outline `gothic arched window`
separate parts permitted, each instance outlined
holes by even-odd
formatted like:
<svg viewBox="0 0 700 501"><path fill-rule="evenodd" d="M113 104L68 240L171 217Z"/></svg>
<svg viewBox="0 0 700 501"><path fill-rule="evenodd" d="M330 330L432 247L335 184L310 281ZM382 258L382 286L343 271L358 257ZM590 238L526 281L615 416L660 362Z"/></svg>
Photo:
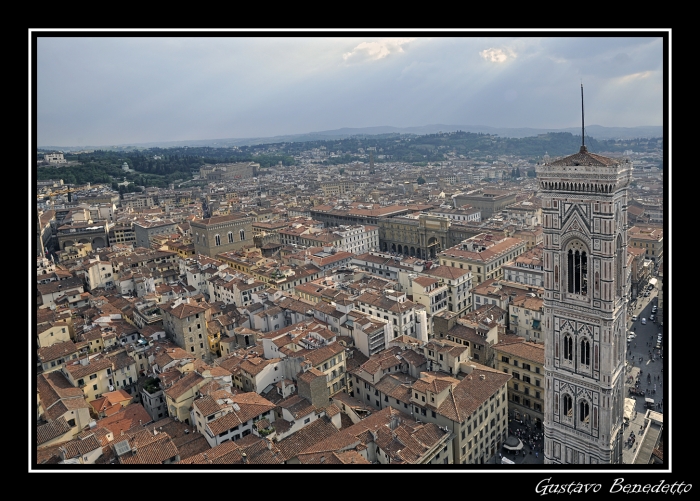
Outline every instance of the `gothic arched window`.
<svg viewBox="0 0 700 501"><path fill-rule="evenodd" d="M583 295L587 295L588 254L583 245L579 242L573 242L570 246L567 253L567 289L569 293Z"/></svg>
<svg viewBox="0 0 700 501"><path fill-rule="evenodd" d="M233 232L228 232L228 243L233 243L234 241L234 239Z"/></svg>
<svg viewBox="0 0 700 501"><path fill-rule="evenodd" d="M245 230L241 230L239 231L240 241L244 241L245 239Z"/></svg>
<svg viewBox="0 0 700 501"><path fill-rule="evenodd" d="M573 410L572 399L570 395L566 394L565 394L562 399L562 403L563 411L564 416L571 418L573 415Z"/></svg>
<svg viewBox="0 0 700 501"><path fill-rule="evenodd" d="M221 239L219 234L216 234L215 237L215 244L216 246L220 246L221 244Z"/></svg>
<svg viewBox="0 0 700 501"><path fill-rule="evenodd" d="M582 399L579 403L579 418L580 422L588 424L589 420L589 412L590 410L588 402Z"/></svg>
<svg viewBox="0 0 700 501"><path fill-rule="evenodd" d="M580 347L580 363L587 366L590 365L590 342L585 338L581 340Z"/></svg>
<svg viewBox="0 0 700 501"><path fill-rule="evenodd" d="M573 361L573 341L571 336L567 334L564 336L563 343L563 358L569 361Z"/></svg>

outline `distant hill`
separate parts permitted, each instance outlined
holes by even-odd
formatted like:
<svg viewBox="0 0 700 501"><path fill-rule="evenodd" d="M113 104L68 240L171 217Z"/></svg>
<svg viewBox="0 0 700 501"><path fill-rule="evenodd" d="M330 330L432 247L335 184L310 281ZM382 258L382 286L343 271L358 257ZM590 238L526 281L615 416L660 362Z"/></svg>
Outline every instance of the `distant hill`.
<svg viewBox="0 0 700 501"><path fill-rule="evenodd" d="M75 151L86 149L119 150L180 147L220 147L220 148L270 143L295 142L341 139L354 136L365 136L389 134L404 134L423 135L459 131L497 135L501 137L520 138L536 136L552 132L566 132L580 136L580 128L548 129L526 128L509 128L478 125L454 125L432 124L423 126L409 127L380 126L357 128L345 128L301 134L266 137L216 139L202 140L166 141L117 145L85 146L39 146L40 149L47 150ZM663 137L663 126L616 127L607 127L596 125L586 126L586 135L600 140Z"/></svg>

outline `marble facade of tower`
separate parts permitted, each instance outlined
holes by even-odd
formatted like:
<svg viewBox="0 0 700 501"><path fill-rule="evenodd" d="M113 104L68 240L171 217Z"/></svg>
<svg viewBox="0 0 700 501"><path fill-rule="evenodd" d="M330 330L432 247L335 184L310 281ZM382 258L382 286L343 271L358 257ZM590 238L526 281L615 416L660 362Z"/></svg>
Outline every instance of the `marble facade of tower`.
<svg viewBox="0 0 700 501"><path fill-rule="evenodd" d="M577 154L547 162L537 167L538 186L541 194L544 237L544 306L543 331L545 343L545 381L544 454L545 464L619 464L622 458L622 431L624 403L624 373L626 349L626 314L629 288L627 268L627 220L628 186L631 180L632 163L625 159L614 159L590 153L583 145Z"/></svg>

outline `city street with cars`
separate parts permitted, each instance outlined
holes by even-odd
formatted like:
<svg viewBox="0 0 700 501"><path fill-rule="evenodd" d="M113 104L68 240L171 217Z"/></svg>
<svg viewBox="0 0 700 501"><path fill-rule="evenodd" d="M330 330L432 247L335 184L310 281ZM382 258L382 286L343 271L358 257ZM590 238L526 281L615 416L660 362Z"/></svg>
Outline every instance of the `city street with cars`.
<svg viewBox="0 0 700 501"><path fill-rule="evenodd" d="M663 358L665 342L662 325L664 313L658 307L657 288L645 288L630 309L628 317L628 334L625 375L625 397L635 399L634 412L624 432L623 457L631 459L639 443L637 437L644 424L644 416L648 408L663 413L665 379Z"/></svg>

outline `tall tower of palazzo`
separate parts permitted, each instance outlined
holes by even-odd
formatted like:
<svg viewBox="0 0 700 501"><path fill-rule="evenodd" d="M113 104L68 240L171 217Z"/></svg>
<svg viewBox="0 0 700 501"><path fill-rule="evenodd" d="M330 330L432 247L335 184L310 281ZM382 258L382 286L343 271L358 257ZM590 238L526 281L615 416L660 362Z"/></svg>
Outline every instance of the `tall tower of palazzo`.
<svg viewBox="0 0 700 501"><path fill-rule="evenodd" d="M624 403L624 372L626 349L626 314L629 288L626 264L628 186L631 180L632 163L625 159L614 159L591 153L582 145L578 153L537 166L537 177L542 200L544 239L544 321L545 363L544 464L619 464L622 460L622 431Z"/></svg>

